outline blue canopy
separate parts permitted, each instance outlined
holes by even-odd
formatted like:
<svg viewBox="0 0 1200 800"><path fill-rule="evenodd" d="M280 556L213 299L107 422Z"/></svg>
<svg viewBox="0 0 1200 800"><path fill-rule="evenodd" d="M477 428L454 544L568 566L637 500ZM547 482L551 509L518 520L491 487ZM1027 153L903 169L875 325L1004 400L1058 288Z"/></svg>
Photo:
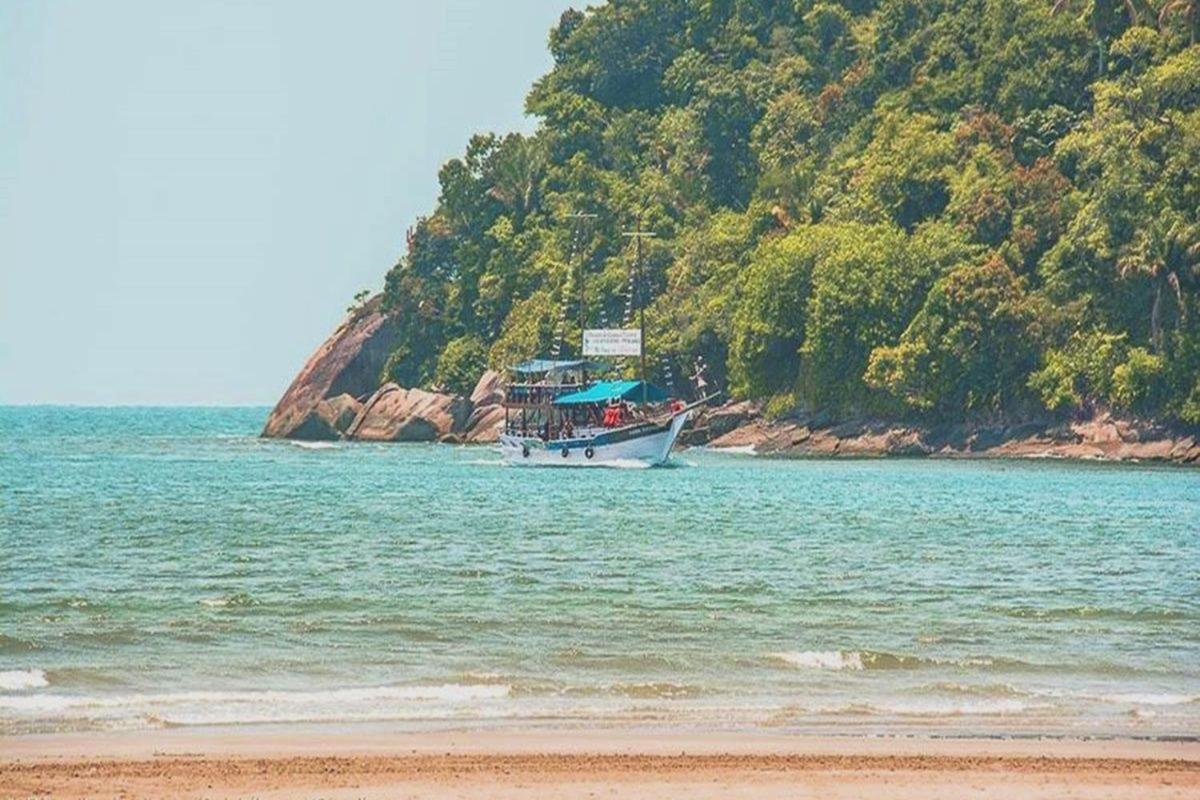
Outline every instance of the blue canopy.
<svg viewBox="0 0 1200 800"><path fill-rule="evenodd" d="M579 369L597 370L605 365L583 359L569 360L530 359L511 368L518 373L540 373L565 370Z"/></svg>
<svg viewBox="0 0 1200 800"><path fill-rule="evenodd" d="M554 405L571 405L605 403L615 399L641 402L643 382L639 380L623 380L599 382L584 390L559 397L554 401ZM665 402L668 398L666 392L651 384L645 384L645 397L647 402Z"/></svg>

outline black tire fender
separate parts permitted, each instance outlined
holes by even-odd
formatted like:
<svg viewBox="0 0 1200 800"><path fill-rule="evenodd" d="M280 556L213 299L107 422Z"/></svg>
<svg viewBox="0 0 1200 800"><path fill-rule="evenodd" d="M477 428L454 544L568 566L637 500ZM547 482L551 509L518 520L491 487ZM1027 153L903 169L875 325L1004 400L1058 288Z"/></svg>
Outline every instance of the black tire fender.
<svg viewBox="0 0 1200 800"><path fill-rule="evenodd" d="M569 456L569 452L570 452L568 448L564 446L562 449L561 454L563 458L567 458Z"/></svg>
<svg viewBox="0 0 1200 800"><path fill-rule="evenodd" d="M585 457L589 460L593 458L595 454L594 447L589 446L584 450Z"/></svg>
<svg viewBox="0 0 1200 800"><path fill-rule="evenodd" d="M530 450L527 444L522 444L522 456L526 458L530 457Z"/></svg>

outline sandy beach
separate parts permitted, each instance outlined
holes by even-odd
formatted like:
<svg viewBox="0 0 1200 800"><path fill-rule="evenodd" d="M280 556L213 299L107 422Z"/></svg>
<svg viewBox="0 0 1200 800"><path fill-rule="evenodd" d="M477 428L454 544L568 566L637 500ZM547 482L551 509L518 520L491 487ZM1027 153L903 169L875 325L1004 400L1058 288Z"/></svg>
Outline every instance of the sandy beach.
<svg viewBox="0 0 1200 800"><path fill-rule="evenodd" d="M0 738L0 798L159 798L556 798L567 797L668 798L909 798L1172 798L1195 797L1200 790L1200 743L1126 740L1072 740L869 738L817 738L743 732L690 734L617 730L550 730L396 733L370 726L313 729L177 730Z"/></svg>

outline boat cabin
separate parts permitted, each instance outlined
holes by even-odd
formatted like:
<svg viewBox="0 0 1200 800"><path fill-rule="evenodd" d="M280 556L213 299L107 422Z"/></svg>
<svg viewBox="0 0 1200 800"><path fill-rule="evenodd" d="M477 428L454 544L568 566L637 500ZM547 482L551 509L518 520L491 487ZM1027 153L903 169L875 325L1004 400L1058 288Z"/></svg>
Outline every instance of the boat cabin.
<svg viewBox="0 0 1200 800"><path fill-rule="evenodd" d="M639 380L592 380L595 374L609 369L607 364L586 360L561 360L533 359L511 368L516 378L505 388L505 434L517 437L535 437L545 441L576 438L635 423L644 419L649 406L666 402L670 398L662 389Z"/></svg>

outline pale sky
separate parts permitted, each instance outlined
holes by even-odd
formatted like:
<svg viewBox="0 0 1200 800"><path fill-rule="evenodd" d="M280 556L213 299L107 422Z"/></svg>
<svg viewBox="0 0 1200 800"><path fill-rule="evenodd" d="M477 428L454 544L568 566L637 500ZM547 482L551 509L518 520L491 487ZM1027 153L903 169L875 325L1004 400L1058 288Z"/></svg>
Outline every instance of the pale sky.
<svg viewBox="0 0 1200 800"><path fill-rule="evenodd" d="M153 404L270 404L276 400L308 355L338 322L356 290L381 288L383 274L402 252L406 227L433 206L438 165L461 152L472 132L534 129L521 110L529 84L551 66L545 37L570 0L328 0L0 0L0 403Z"/></svg>

